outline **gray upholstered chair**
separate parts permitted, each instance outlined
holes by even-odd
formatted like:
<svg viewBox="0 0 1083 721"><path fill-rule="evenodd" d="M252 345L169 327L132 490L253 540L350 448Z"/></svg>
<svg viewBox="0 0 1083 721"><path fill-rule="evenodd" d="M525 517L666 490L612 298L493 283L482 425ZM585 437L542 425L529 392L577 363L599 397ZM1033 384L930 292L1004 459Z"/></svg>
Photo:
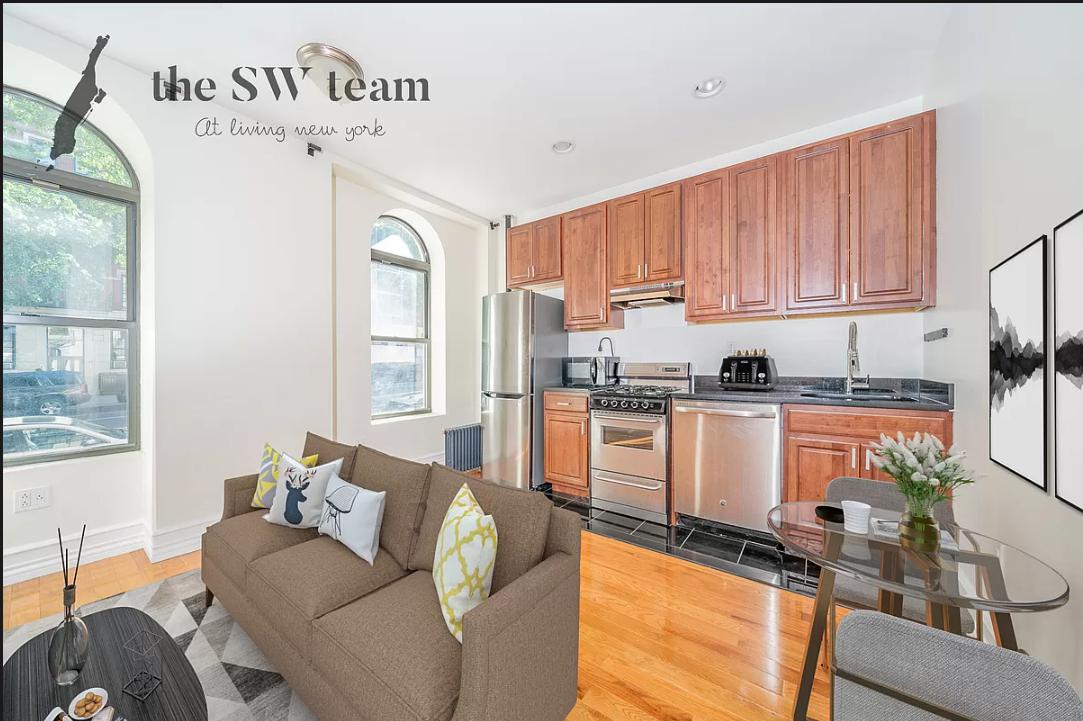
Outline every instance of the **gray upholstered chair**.
<svg viewBox="0 0 1083 721"><path fill-rule="evenodd" d="M839 477L832 480L826 488L825 501L839 503L845 500L860 501L880 509L902 513L906 509L905 498L892 483L852 477ZM860 608L876 608L878 604L878 588L840 574L835 577L834 600L845 605ZM904 597L902 615L909 619L924 623L926 618L925 603L913 597ZM941 502L934 507L934 515L941 527L950 527L956 523L950 502ZM962 631L970 635L975 629L974 618L968 613L963 613L961 617Z"/></svg>
<svg viewBox="0 0 1083 721"><path fill-rule="evenodd" d="M1050 667L1031 657L876 612L856 611L847 615L841 622L836 638L834 696L834 721L940 721L944 719L978 721L1083 721L1083 702L1067 680Z"/></svg>

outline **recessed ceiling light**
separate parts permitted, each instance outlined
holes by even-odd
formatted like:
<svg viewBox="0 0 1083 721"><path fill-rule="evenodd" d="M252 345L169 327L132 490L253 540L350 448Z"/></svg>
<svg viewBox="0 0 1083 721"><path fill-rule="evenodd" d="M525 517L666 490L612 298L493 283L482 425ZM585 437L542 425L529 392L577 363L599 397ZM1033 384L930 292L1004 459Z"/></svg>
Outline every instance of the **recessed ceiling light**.
<svg viewBox="0 0 1083 721"><path fill-rule="evenodd" d="M726 79L719 77L712 77L704 80L697 84L694 90L695 97L700 98L707 98L719 94L726 86Z"/></svg>
<svg viewBox="0 0 1083 721"><path fill-rule="evenodd" d="M323 94L328 95L330 73L334 71L336 96L341 101L345 98L344 89L347 82L358 78L364 84L364 73L359 63L345 51L324 43L307 43L297 50L296 57L300 66L312 68L307 76L322 90Z"/></svg>
<svg viewBox="0 0 1083 721"><path fill-rule="evenodd" d="M554 143L552 147L553 152L560 154L566 154L572 152L575 148L575 144L570 141L562 140Z"/></svg>

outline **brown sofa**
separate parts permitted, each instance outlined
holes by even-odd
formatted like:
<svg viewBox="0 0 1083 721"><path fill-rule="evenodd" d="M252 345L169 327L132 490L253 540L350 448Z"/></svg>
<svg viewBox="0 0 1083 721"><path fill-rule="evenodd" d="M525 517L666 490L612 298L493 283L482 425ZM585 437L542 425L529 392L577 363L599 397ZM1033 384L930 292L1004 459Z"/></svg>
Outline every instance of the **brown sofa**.
<svg viewBox="0 0 1083 721"><path fill-rule="evenodd" d="M292 529L263 521L264 510L250 507L256 475L226 480L223 519L207 529L202 542L202 573L209 603L217 597L322 721L556 721L565 717L576 702L578 653L580 519L575 513L556 509L544 495L492 485L436 464L430 466L396 458L362 446L345 446L309 433L303 454L318 453L320 464L343 457L342 476L368 489L387 491L379 552L372 567L338 542L311 529ZM491 597L464 617L463 642L460 646L444 624L431 574L437 533L455 492L465 481L496 524L499 538Z"/></svg>

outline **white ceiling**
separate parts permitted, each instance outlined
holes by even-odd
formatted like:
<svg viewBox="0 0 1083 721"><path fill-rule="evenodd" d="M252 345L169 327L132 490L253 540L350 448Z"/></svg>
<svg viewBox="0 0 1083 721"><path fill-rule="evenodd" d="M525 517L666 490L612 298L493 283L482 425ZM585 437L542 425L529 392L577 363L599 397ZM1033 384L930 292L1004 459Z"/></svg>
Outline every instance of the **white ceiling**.
<svg viewBox="0 0 1083 721"><path fill-rule="evenodd" d="M320 144L350 159L487 218L545 206L920 95L950 6L923 4L871 5L530 5L367 5L109 4L62 5L6 3L3 11L88 47L99 33L111 34L107 54L147 73L176 64L187 77L214 76L227 99L230 71L238 65L293 65L295 49L305 42L326 42L347 50L361 62L368 78L428 77L432 99L429 103L331 103L308 83L297 102L243 102L245 113L267 122L382 123L388 135L352 143L325 140ZM691 90L700 79L722 74L729 88L707 101L693 98ZM574 140L576 152L558 157L549 148L558 139Z"/></svg>

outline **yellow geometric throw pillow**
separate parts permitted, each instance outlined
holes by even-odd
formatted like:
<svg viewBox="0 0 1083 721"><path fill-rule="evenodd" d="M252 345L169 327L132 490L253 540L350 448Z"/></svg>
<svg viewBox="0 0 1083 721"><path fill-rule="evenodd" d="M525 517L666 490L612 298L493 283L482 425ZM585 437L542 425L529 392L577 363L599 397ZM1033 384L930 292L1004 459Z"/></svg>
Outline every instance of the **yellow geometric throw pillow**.
<svg viewBox="0 0 1083 721"><path fill-rule="evenodd" d="M462 620L464 615L487 599L490 592L497 549L497 530L492 517L485 514L465 482L456 495L445 516L438 538L433 567L433 577L447 627L458 641L462 643Z"/></svg>
<svg viewBox="0 0 1083 721"><path fill-rule="evenodd" d="M261 458L257 483L251 506L255 508L270 508L275 494L279 474L278 469L282 454L269 444L265 444ZM318 458L317 453L301 459L302 464L308 468L316 466Z"/></svg>

